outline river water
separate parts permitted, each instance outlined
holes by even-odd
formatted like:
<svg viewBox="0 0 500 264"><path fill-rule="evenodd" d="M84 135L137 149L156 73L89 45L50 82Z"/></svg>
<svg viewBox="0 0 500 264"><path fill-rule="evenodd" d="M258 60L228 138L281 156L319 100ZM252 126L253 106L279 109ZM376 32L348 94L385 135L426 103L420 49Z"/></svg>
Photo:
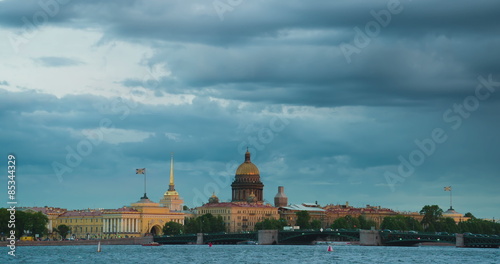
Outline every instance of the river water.
<svg viewBox="0 0 500 264"><path fill-rule="evenodd" d="M445 246L397 247L333 246L333 252L327 252L328 246L322 245L309 246L293 245L278 245L272 246L250 245L215 245L211 247L204 245L166 245L155 247L149 247L137 245L103 245L100 253L96 252L98 246L60 246L16 247L16 258L7 255L7 247L0 257L0 263L156 263L279 263L283 264L294 263L493 263L500 263L500 249L460 248Z"/></svg>

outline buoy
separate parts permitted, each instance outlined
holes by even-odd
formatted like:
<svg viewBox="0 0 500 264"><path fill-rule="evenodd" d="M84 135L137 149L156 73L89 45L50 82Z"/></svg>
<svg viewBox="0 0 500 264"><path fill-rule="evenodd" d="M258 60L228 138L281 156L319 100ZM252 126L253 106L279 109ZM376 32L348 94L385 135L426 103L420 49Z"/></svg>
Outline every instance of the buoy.
<svg viewBox="0 0 500 264"><path fill-rule="evenodd" d="M97 252L101 252L101 244L102 243L98 242Z"/></svg>
<svg viewBox="0 0 500 264"><path fill-rule="evenodd" d="M332 246L329 245L328 248L329 249L326 251L331 252L333 251Z"/></svg>

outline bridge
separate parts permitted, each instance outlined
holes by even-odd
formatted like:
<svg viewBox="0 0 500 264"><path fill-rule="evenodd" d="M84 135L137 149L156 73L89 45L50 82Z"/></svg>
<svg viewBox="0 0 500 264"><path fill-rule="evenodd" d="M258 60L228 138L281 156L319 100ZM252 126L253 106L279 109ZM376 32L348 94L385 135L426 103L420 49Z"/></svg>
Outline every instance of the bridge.
<svg viewBox="0 0 500 264"><path fill-rule="evenodd" d="M279 231L278 240L279 244L310 244L318 240L341 241L360 241L360 232L356 230L329 231L311 230L303 231L299 230L297 231Z"/></svg>
<svg viewBox="0 0 500 264"><path fill-rule="evenodd" d="M383 245L390 246L410 246L425 242L445 243L450 244L456 244L456 235L446 235L428 234L406 233L402 232L398 233L394 233L380 232L381 237L382 239Z"/></svg>
<svg viewBox="0 0 500 264"><path fill-rule="evenodd" d="M392 232L387 232L371 230L360 230L360 244L370 246L410 246L426 242L454 244L458 247L472 247L495 248L500 248L500 237L496 237L484 235L480 235L448 234L449 235L426 233Z"/></svg>
<svg viewBox="0 0 500 264"><path fill-rule="evenodd" d="M172 236L159 236L154 238L154 241L163 244L204 244L208 243L227 244L236 244L250 241L265 245L266 244L311 244L315 241L360 241L360 245L371 246L410 246L426 242L454 244L458 247L500 247L500 237L494 237L479 235L466 235L462 234L442 235L426 233L390 232L385 232L373 230L343 230L339 231L301 230L292 231L272 230L261 230L257 232L229 233L208 233L188 234Z"/></svg>

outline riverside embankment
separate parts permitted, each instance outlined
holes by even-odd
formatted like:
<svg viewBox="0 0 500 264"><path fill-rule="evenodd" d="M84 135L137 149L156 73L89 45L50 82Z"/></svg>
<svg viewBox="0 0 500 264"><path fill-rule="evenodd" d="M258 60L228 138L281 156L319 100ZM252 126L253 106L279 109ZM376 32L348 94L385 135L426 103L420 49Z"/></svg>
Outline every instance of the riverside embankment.
<svg viewBox="0 0 500 264"><path fill-rule="evenodd" d="M74 240L52 241L16 241L15 246L64 246L85 245L97 245L99 241L103 245L139 245L149 243L153 241L153 237L141 237L139 238L127 238L113 239L91 240ZM9 245L9 241L0 241L0 246L4 247Z"/></svg>

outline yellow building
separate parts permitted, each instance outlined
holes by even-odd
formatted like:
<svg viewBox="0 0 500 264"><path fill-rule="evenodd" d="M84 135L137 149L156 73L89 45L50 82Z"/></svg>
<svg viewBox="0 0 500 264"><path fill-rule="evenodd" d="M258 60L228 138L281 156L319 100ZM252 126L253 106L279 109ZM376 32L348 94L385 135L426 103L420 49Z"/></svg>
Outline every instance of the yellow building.
<svg viewBox="0 0 500 264"><path fill-rule="evenodd" d="M462 214L457 212L450 206L450 208L446 211L442 213L442 217L447 217L451 218L458 224L459 222L466 221L470 219L470 217L466 217Z"/></svg>
<svg viewBox="0 0 500 264"><path fill-rule="evenodd" d="M393 216L402 215L407 217L411 217L415 219L420 222L424 216L416 212L398 212L391 209L385 208L380 207L382 206L374 206L366 205L366 207L356 207L350 206L348 202L344 205L335 205L331 204L322 208L326 210L326 223L329 227L337 219L349 215L353 217L357 217L361 215L369 220L373 220L376 224L376 228L379 228L384 218L388 216Z"/></svg>
<svg viewBox="0 0 500 264"><path fill-rule="evenodd" d="M209 203L197 208L197 214L200 216L209 213L215 216L222 216L228 232L253 231L256 223L268 219L279 219L278 208L272 206L268 204L265 205L261 203L253 202L229 202L219 203L218 198L214 195L209 199Z"/></svg>
<svg viewBox="0 0 500 264"><path fill-rule="evenodd" d="M67 211L56 218L53 222L53 228L56 228L60 225L67 225L70 229L69 237L90 239L91 238L100 238L102 234L102 214L103 210L94 210L88 209L86 210L77 210Z"/></svg>
<svg viewBox="0 0 500 264"><path fill-rule="evenodd" d="M138 237L148 235L161 235L163 227L167 222L172 221L182 224L184 223L184 214L181 212L171 212L168 208L159 206L161 205L153 202L146 197L142 197L138 202L132 203L130 207L125 207L114 210L107 210L103 212L103 231L104 237L111 238L134 237Z"/></svg>

